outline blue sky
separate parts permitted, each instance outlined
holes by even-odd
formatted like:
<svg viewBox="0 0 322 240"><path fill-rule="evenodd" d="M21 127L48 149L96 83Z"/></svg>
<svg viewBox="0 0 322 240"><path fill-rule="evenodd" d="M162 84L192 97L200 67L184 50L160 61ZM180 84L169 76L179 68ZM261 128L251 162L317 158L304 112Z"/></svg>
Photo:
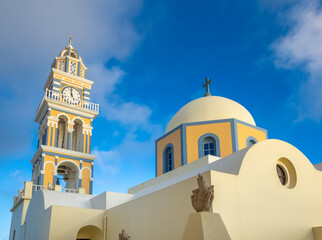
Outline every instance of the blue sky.
<svg viewBox="0 0 322 240"><path fill-rule="evenodd" d="M320 2L312 0L302 1L281 0L263 1L218 1L148 0L67 1L32 1L14 0L3 2L0 11L0 79L1 83L0 96L1 125L0 146L2 169L0 175L3 182L0 192L0 240L7 239L11 217L10 210L14 196L23 186L23 181L31 179L31 159L36 150L37 124L33 122L35 111L43 95L43 87L50 70L50 66L54 58L67 44L69 34L73 35L73 45L82 57L88 68L88 78L95 82L92 92L92 101L100 104L100 114L94 121L92 151L97 155L94 178L94 193L98 194L106 190L122 192L135 185L155 177L154 141L162 135L170 119L184 104L203 95L203 85L206 75L212 79L211 91L213 95L223 96L237 101L250 111L258 126L268 130L268 136L286 141L298 148L314 163L321 162L322 106L322 11Z"/></svg>

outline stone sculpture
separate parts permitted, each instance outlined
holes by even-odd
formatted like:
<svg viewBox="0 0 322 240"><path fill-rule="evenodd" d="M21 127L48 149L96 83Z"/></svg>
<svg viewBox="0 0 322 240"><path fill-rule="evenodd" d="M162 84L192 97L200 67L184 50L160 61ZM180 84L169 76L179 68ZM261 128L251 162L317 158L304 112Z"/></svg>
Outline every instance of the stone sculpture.
<svg viewBox="0 0 322 240"><path fill-rule="evenodd" d="M131 238L126 232L123 228L122 230L122 233L119 233L119 240L130 240Z"/></svg>
<svg viewBox="0 0 322 240"><path fill-rule="evenodd" d="M209 212L214 198L214 187L213 185L209 186L205 183L203 176L199 174L197 180L198 184L198 188L192 191L193 195L191 195L191 199L193 208L198 212Z"/></svg>

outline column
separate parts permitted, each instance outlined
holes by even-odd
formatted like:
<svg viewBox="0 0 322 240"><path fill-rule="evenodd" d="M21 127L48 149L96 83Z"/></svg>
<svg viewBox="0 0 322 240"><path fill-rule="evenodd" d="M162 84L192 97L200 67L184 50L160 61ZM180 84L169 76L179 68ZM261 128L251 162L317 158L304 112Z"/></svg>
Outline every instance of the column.
<svg viewBox="0 0 322 240"><path fill-rule="evenodd" d="M70 121L68 122L67 133L67 149L71 150L72 142L72 134L74 130L73 126L74 124L74 123Z"/></svg>

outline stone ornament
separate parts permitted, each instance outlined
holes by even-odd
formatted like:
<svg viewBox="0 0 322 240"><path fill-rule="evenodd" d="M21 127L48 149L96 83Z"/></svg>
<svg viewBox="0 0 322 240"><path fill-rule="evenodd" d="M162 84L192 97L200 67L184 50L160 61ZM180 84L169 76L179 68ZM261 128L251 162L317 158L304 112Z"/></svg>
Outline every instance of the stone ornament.
<svg viewBox="0 0 322 240"><path fill-rule="evenodd" d="M126 232L123 228L122 230L122 233L119 233L119 240L130 240L131 238Z"/></svg>
<svg viewBox="0 0 322 240"><path fill-rule="evenodd" d="M214 198L214 187L213 185L209 186L206 184L204 179L202 175L198 174L198 178L197 180L198 184L198 188L192 191L193 195L191 195L191 199L193 208L198 212L209 212Z"/></svg>

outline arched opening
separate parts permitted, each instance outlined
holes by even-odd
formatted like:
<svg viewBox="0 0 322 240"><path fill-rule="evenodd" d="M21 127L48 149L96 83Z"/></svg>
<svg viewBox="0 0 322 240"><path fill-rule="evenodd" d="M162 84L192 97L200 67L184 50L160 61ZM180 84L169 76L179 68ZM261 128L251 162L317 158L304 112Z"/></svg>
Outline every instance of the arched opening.
<svg viewBox="0 0 322 240"><path fill-rule="evenodd" d="M74 123L73 129L72 140L72 150L82 152L82 138L83 122L78 119L76 119Z"/></svg>
<svg viewBox="0 0 322 240"><path fill-rule="evenodd" d="M66 142L67 136L67 123L68 119L64 116L60 116L59 118L58 125L57 146L59 148L66 148L67 140Z"/></svg>
<svg viewBox="0 0 322 240"><path fill-rule="evenodd" d="M79 229L76 239L79 240L103 240L103 233L98 227L91 225L87 226L85 226Z"/></svg>
<svg viewBox="0 0 322 240"><path fill-rule="evenodd" d="M57 167L57 171L56 184L62 186L62 188L73 189L78 189L79 187L79 169L75 162L69 161L62 161Z"/></svg>
<svg viewBox="0 0 322 240"><path fill-rule="evenodd" d="M203 152L203 156L210 155L216 156L217 155L216 142L214 138L212 137L207 137L203 139L202 146Z"/></svg>
<svg viewBox="0 0 322 240"><path fill-rule="evenodd" d="M78 55L75 51L71 51L71 57L77 58L78 56Z"/></svg>
<svg viewBox="0 0 322 240"><path fill-rule="evenodd" d="M163 153L163 162L164 166L163 171L165 173L170 171L174 169L174 155L173 148L172 144L170 144L166 146Z"/></svg>
<svg viewBox="0 0 322 240"><path fill-rule="evenodd" d="M246 141L247 141L246 144L247 147L250 147L254 145L258 142L256 138L252 137L248 137Z"/></svg>

